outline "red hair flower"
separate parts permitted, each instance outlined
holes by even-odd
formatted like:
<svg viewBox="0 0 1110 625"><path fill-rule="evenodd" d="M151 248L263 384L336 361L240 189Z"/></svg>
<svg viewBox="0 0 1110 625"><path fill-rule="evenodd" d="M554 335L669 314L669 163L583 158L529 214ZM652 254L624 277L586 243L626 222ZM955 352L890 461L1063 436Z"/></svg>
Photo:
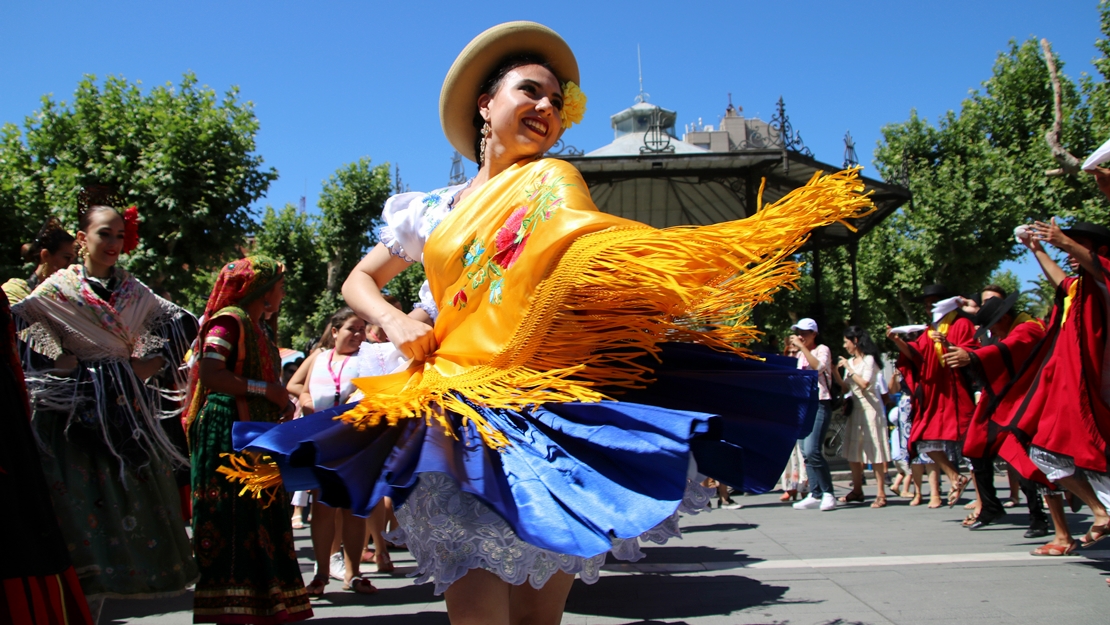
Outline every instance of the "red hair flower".
<svg viewBox="0 0 1110 625"><path fill-rule="evenodd" d="M123 217L125 225L125 231L124 242L122 251L125 255L136 249L139 243L139 235L138 228L140 224L137 206L131 206L124 211Z"/></svg>

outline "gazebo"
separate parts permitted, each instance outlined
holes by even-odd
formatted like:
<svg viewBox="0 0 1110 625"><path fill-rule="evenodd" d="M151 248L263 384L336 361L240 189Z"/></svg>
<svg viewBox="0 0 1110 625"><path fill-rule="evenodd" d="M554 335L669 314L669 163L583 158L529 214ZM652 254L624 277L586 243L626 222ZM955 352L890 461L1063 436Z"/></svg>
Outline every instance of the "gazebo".
<svg viewBox="0 0 1110 625"><path fill-rule="evenodd" d="M658 227L682 225L703 225L748 217L755 212L760 184L765 179L764 204L773 202L806 183L818 171L830 172L858 164L850 134L845 135L845 159L841 167L817 161L791 126L781 97L770 123L756 118L746 119L730 101L718 128L699 123L687 128L680 140L675 131L676 113L650 103L641 95L634 105L610 117L615 141L588 153L560 143L548 154L575 164L585 179L595 202L601 210ZM816 230L803 249L814 252L812 270L820 306L821 250L847 245L852 266L852 315L858 312L858 282L856 274L856 252L858 240L912 197L907 188L862 176L877 211L854 221L855 232L838 223Z"/></svg>

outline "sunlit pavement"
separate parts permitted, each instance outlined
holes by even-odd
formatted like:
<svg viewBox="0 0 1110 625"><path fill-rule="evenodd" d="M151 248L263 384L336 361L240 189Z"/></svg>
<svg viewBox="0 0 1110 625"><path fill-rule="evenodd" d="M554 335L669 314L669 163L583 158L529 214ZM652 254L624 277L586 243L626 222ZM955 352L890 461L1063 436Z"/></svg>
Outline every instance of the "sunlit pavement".
<svg viewBox="0 0 1110 625"><path fill-rule="evenodd" d="M1069 625L1110 623L1110 539L1070 557L1032 557L1027 552L1050 539L1023 539L1028 517L1021 505L996 526L973 532L960 527L966 499L953 508L908 507L908 499L890 498L886 509L869 508L875 489L868 486L866 503L848 505L829 512L793 510L777 493L737 498L742 510L713 510L683 519L684 539L643 549L647 557L636 563L611 562L596 585L575 582L563 621L564 625L669 624L742 624L815 625L959 623L1057 623ZM414 564L406 551L394 552L395 575L368 574L380 593L369 596L342 591L340 582L331 581L324 599L314 602L314 622L413 625L447 625L443 599L433 596L431 584L415 586L405 576ZM101 623L190 624L192 593L175 599L108 601ZM309 530L295 532L306 583L311 577ZM1068 518L1076 539L1091 525L1086 508ZM1007 496L1008 488L999 480L1000 495ZM847 492L847 484L837 483L839 493Z"/></svg>

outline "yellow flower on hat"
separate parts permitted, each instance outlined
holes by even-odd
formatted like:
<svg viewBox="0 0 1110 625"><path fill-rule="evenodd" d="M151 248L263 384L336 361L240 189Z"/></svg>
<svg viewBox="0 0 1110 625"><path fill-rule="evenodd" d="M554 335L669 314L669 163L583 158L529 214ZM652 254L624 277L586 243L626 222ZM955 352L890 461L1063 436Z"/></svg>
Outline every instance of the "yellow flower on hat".
<svg viewBox="0 0 1110 625"><path fill-rule="evenodd" d="M563 97L563 107L560 113L561 117L561 124L563 129L567 129L574 124L580 123L585 115L587 98L575 82L568 81L562 85Z"/></svg>

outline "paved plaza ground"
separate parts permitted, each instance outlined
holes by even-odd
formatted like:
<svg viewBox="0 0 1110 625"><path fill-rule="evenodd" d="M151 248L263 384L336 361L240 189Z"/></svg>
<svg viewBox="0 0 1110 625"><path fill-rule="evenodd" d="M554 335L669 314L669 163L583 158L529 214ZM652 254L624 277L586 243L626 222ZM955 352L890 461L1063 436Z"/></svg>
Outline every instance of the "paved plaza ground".
<svg viewBox="0 0 1110 625"><path fill-rule="evenodd" d="M1104 580L1110 573L1110 540L1066 558L1036 558L1027 553L1048 539L1025 540L1022 536L1028 518L1022 506L996 527L971 533L960 526L963 505L935 510L907 506L909 500L894 498L885 510L854 504L830 512L796 511L778 501L778 493L738 498L744 507L738 510L717 509L683 519L684 539L645 548L646 558L637 563L610 562L597 585L574 582L563 625L705 625L762 624L789 625L1053 623L1077 625L1110 623L1110 589ZM342 591L333 580L324 599L314 603L314 623L393 625L447 625L444 601L433 595L431 585L414 586L404 575L412 570L412 560L405 551L395 553L396 575L370 575L380 592L370 597ZM190 624L192 594L169 600L108 601L101 624ZM308 529L295 532L306 583L312 578ZM1086 510L1068 515L1073 533L1085 532L1091 518ZM1005 480L999 480L1000 495L1006 496ZM837 483L839 493L846 492L846 484ZM875 489L868 487L868 504Z"/></svg>

